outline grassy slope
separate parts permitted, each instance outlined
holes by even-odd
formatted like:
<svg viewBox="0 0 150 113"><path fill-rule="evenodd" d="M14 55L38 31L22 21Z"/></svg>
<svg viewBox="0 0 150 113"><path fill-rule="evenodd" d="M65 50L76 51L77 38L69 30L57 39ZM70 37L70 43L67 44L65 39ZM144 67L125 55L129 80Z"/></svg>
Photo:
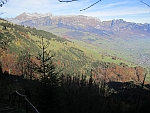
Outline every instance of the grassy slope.
<svg viewBox="0 0 150 113"><path fill-rule="evenodd" d="M125 63L125 62L124 60L112 60L112 58L108 56L105 56L103 60L102 58L102 54L98 54L96 48L95 50L91 48L93 47L92 45L90 49L90 45L87 47L86 47L82 45L87 45L85 42L85 44L81 42L82 43L78 42L75 42L75 40L72 42L68 42L66 39L67 45L64 45L65 42L61 43L57 41L51 40L47 40L46 38L45 42L49 41L50 42L49 49L55 51L61 50L63 48L67 50L68 48L72 47L77 48L85 52L86 56L87 56L93 59L94 60L101 60L106 62L110 62L114 63L119 64L122 62ZM38 40L39 40L39 38L35 36L33 36L30 34L29 33L30 38L35 41ZM61 30L57 32L63 31L61 32L67 32L63 30ZM126 62L128 65L130 65L130 63L128 62ZM77 58L76 56L73 57Z"/></svg>
<svg viewBox="0 0 150 113"><path fill-rule="evenodd" d="M107 62L111 62L119 64L121 62L126 63L130 66L134 66L133 65L131 62L132 60L131 58L130 55L124 55L126 54L122 51L123 52L119 54L118 52L120 52L115 45L118 43L122 41L120 39L120 41L118 40L119 38L111 43L110 40L101 38L101 37L90 34L86 32L84 32L85 36L84 37L83 36L81 40L77 40L71 39L76 45L78 45L80 49L84 49L85 52L88 52L86 53L94 58L94 59L99 60L105 61ZM61 36L65 33L70 31L69 30L64 28L59 28L55 26L56 27L52 26L40 26L42 27L38 27L38 29L44 29L51 32L56 34L60 36ZM105 56L103 60L102 58L102 54L110 54L112 56L116 56L122 58L122 60L112 60L112 58L108 56ZM84 40L88 39L87 38L93 39L96 41L91 44L89 44L83 41ZM122 44L120 43L120 47ZM105 46L108 45L107 47ZM129 59L130 59L131 59L130 61ZM128 59L129 61L128 63ZM99 44L100 43L102 44ZM124 59L126 60L123 60Z"/></svg>
<svg viewBox="0 0 150 113"><path fill-rule="evenodd" d="M150 53L149 51L150 47L149 42L150 44L150 39L142 39L139 37L131 37L127 39L128 38L116 37L111 37L110 35L110 38L102 37L88 33L89 32L83 32L84 36L81 36L81 38L77 40L72 40L74 41L81 46L83 46L89 49L98 53L103 53L108 54L112 56L116 56L120 58L124 59L131 62L138 63L140 62L138 62L141 53L145 55L145 54L149 56L147 57L150 57ZM75 32L74 30L70 30L63 28L59 28L56 26L40 26L42 27L38 27L38 29L43 29L51 32L60 36L62 36L66 34L68 32ZM88 39L92 39L93 41L89 42L91 43L87 42L87 38ZM85 39L86 41L87 43L85 43Z"/></svg>
<svg viewBox="0 0 150 113"><path fill-rule="evenodd" d="M129 66L135 66L140 65L146 68L150 66L150 65L148 62L144 61L143 64L138 64L141 63L141 60L144 60L144 58L141 58L141 54L142 54L148 58L150 58L150 53L149 51L150 47L149 42L150 44L150 39L142 39L139 37L134 38L134 37L127 39L126 39L119 37L114 37L111 39L109 39L105 38L90 34L88 32L84 32L84 36L80 39L76 40L75 39L71 39L77 46L78 44L81 49L81 47L85 49L84 51L86 52L95 59L100 60L107 62L111 62L119 64L120 62L124 62L125 63ZM69 30L64 28L59 28L56 26L41 26L43 27L38 27L38 29L43 29L51 32L60 36L62 36L68 32L74 32L73 30ZM121 60L113 60L111 57L107 56L108 55L115 56L116 56L119 58L121 58ZM92 39L93 40L92 44L87 41L86 42L84 41L88 39ZM150 75L147 75L147 80L149 80L150 82ZM102 54L105 54L106 56L102 60Z"/></svg>

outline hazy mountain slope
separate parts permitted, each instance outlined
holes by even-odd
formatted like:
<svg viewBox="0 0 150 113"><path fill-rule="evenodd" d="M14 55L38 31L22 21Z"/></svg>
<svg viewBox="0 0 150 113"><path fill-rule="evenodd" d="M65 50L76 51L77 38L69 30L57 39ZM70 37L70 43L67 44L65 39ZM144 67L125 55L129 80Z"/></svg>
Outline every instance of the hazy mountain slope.
<svg viewBox="0 0 150 113"><path fill-rule="evenodd" d="M10 73L17 74L21 73L18 67L18 58L23 54L27 52L29 52L33 57L37 55L38 51L40 51L39 46L41 38L39 37L44 37L44 42L49 44L48 50L51 50L51 54L55 54L54 61L57 65L57 67L63 69L62 73L69 74L77 75L83 73L81 74L90 75L91 73L91 67L93 70L93 75L97 78L108 75L107 76L107 81L122 81L120 82L132 80L136 82L141 81L144 75L143 76L144 71L142 67L137 66L137 67L131 63L119 58L107 55L101 54L96 53L93 48L93 50L90 50L85 47L82 46L82 47L75 43L45 31L34 29L36 28L25 27L18 25L13 24L3 20L0 20L0 26L1 34L0 32L1 41L7 41L9 42L7 46L8 48L7 50L3 50L3 52L1 48L1 56L0 60L2 64L3 69L9 72ZM122 79L118 79L118 74L122 74ZM129 70L128 73L122 70ZM109 73L105 73L106 69ZM140 74L140 76L138 75L136 74Z"/></svg>

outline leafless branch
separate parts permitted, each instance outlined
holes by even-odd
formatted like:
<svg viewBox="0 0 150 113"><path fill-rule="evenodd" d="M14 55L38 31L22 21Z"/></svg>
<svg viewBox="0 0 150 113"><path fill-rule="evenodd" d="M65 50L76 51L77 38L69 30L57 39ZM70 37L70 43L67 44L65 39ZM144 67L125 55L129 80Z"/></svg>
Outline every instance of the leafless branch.
<svg viewBox="0 0 150 113"><path fill-rule="evenodd" d="M86 8L79 10L81 11L86 10L95 5L101 1L103 0L98 0L98 1L94 3ZM65 1L61 0L57 0L60 2L68 2L79 1L77 0L63 0Z"/></svg>
<svg viewBox="0 0 150 113"><path fill-rule="evenodd" d="M0 7L1 7L9 1L7 0L0 0Z"/></svg>
<svg viewBox="0 0 150 113"><path fill-rule="evenodd" d="M68 2L79 1L77 0L63 0L65 1L61 0L57 0L60 2Z"/></svg>
<svg viewBox="0 0 150 113"><path fill-rule="evenodd" d="M82 11L86 10L95 5L101 1L103 0L98 0L98 1L89 6L85 8L80 10L81 11ZM63 0L65 1L61 0L57 0L60 2L68 2L79 1L77 0ZM141 0L140 1L140 2L148 6L149 8L150 6L150 5L146 3Z"/></svg>
<svg viewBox="0 0 150 113"><path fill-rule="evenodd" d="M149 8L150 6L150 5L146 3L141 0L141 4L142 3L148 6Z"/></svg>
<svg viewBox="0 0 150 113"><path fill-rule="evenodd" d="M102 0L98 0L98 1L91 5L86 8L79 10L81 11L86 10L100 2Z"/></svg>

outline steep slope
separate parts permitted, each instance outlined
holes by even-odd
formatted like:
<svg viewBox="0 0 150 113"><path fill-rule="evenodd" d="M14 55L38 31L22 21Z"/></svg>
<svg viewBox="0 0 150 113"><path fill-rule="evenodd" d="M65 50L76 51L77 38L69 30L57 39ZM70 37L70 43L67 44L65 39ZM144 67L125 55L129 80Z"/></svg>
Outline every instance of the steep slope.
<svg viewBox="0 0 150 113"><path fill-rule="evenodd" d="M6 46L6 50L1 47L1 55L0 60L2 64L3 70L8 72L12 74L20 75L22 74L21 69L18 64L19 59L25 54L27 53L34 58L40 50L39 46L37 45L40 45L41 38L39 37L44 37L44 42L48 44L49 44L48 49L49 51L50 49L52 54L55 54L54 61L59 69L63 68L62 73L67 74L78 75L82 74L89 75L91 74L91 68L93 68L93 73L92 73L96 80L98 78L102 78L107 75L107 81L120 81L122 82L132 80L136 82L141 81L142 81L144 74L144 69L141 67L137 66L133 68L133 64L124 60L120 59L116 57L100 54L78 45L73 42L55 35L51 33L33 28L20 26L21 25L16 25L3 20L0 20L0 28L1 34L0 32L1 43L6 42L8 42ZM125 69L129 70L131 69L132 70L127 73L122 71ZM122 79L118 79L118 78L120 74ZM110 72L108 73L104 73L108 71Z"/></svg>

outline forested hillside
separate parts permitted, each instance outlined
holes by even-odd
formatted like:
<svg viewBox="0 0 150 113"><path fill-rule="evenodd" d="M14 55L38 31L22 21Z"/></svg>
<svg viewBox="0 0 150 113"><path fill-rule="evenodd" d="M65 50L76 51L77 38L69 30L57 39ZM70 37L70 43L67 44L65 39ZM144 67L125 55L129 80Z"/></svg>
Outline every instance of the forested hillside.
<svg viewBox="0 0 150 113"><path fill-rule="evenodd" d="M96 52L89 50L78 45L73 42L52 34L52 33L47 32L42 30L38 30L34 28L26 27L10 23L4 20L0 20L0 26L1 52L1 56L0 60L2 65L3 71L6 71L11 74L19 75L26 74L27 69L28 65L34 62L38 62L37 58L36 57L40 51L41 52L40 46L42 38L44 39L44 43L48 45L46 49L46 50L51 52L49 53L54 56L53 59L55 64L57 68L57 70L61 70L61 73L66 74L64 75L71 74L74 76L81 75L83 74L88 77L91 73L91 69L93 69L93 76L95 76L95 79L99 79L104 78L108 80L106 81L121 81L119 82L133 81L137 82L143 80L144 73L144 69L141 67L133 64L122 59L116 58L118 57L109 56L101 54L97 54Z"/></svg>

